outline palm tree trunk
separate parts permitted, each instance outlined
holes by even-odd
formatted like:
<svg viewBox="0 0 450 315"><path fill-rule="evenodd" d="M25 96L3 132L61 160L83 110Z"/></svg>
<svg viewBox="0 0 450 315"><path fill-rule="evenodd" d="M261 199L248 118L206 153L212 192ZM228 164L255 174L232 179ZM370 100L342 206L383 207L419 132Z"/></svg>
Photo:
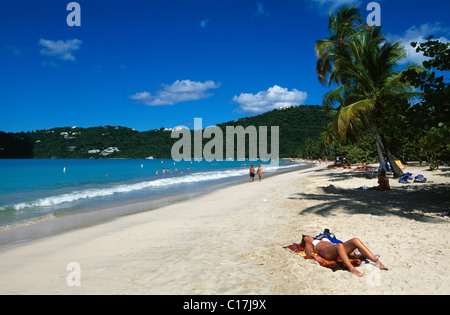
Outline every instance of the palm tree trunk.
<svg viewBox="0 0 450 315"><path fill-rule="evenodd" d="M387 143L386 139L383 134L382 136L382 140L386 154L392 170L393 172L394 178L398 178L403 176L405 174L404 173L401 169L395 162L396 159L390 151L388 146Z"/></svg>
<svg viewBox="0 0 450 315"><path fill-rule="evenodd" d="M383 149L383 145L378 135L370 122L368 118L364 112L362 112L362 116L363 116L365 122L369 128L370 130L375 143L379 159L380 163L381 164L383 169L386 170L385 164L384 161Z"/></svg>

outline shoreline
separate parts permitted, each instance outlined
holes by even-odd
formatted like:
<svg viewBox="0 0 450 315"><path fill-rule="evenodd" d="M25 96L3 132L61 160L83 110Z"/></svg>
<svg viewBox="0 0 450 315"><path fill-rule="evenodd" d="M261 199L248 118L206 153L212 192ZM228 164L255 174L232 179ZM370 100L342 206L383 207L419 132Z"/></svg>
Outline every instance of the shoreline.
<svg viewBox="0 0 450 315"><path fill-rule="evenodd" d="M247 177L240 177L227 179L223 181L213 181L207 186L194 187L190 192L185 191L173 194L168 193L151 198L128 200L114 204L96 206L88 210L84 210L64 213L48 213L42 216L32 218L19 221L0 227L0 253L3 248L35 241L41 238L48 237L74 230L88 227L114 220L121 217L148 211L153 211L163 207L201 197L212 192L244 183L247 181ZM310 168L312 164L298 164L286 169L266 172L264 176L266 179L283 173Z"/></svg>
<svg viewBox="0 0 450 315"><path fill-rule="evenodd" d="M367 180L345 170L328 171L324 164L303 170L299 170L264 178L262 182L244 183L223 188L198 197L146 212L128 215L100 224L48 237L0 251L0 294L259 294L450 294L448 264L450 259L449 240L444 237L448 231L449 221L436 215L438 206L448 205L448 168L438 172L423 172L429 179L428 183L406 186L391 181L392 191L382 192L358 190L362 183L376 185L376 180ZM391 271L379 273L371 264L358 267L366 276L358 279L346 271L333 272L282 248L300 240L302 234L319 234L327 227L343 241L358 236L374 253L382 255L380 259ZM69 272L65 269L71 261L81 265L81 286L69 286L66 282ZM438 187L436 197L413 206L419 199L395 201L400 196L433 196L434 187ZM416 167L406 169L416 175ZM419 210L427 205L431 212ZM394 197L388 202L385 197Z"/></svg>

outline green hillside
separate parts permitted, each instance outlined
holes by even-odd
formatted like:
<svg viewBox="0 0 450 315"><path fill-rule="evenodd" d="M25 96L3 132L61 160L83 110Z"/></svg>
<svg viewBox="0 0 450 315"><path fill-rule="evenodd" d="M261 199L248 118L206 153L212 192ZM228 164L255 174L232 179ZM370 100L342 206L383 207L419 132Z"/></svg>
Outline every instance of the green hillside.
<svg viewBox="0 0 450 315"><path fill-rule="evenodd" d="M257 127L262 126L267 126L270 133L270 126L279 126L279 142L279 151L280 157L295 157L303 150L305 140L310 139L318 140L320 134L331 119L320 106L312 106L302 105L299 106L281 109L276 109L256 116L239 119L231 122L227 122L219 125L222 129L226 126L241 126L245 127L253 125Z"/></svg>
<svg viewBox="0 0 450 315"><path fill-rule="evenodd" d="M82 128L72 127L56 128L23 133L8 133L0 132L0 158L134 158L143 158L151 156L155 158L170 158L172 145L180 139L172 139L170 130L159 129L141 132L126 127L114 126L105 126L103 127ZM226 126L241 126L245 128L249 126L267 126L270 134L270 126L279 126L280 136L280 144L279 149L280 157L294 157L302 150L306 138L317 139L319 134L330 120L319 106L302 106L273 110L260 115L240 119L230 122L222 123L218 125L224 132L224 139ZM203 144L207 143L211 139L203 139ZM267 142L270 143L270 136Z"/></svg>

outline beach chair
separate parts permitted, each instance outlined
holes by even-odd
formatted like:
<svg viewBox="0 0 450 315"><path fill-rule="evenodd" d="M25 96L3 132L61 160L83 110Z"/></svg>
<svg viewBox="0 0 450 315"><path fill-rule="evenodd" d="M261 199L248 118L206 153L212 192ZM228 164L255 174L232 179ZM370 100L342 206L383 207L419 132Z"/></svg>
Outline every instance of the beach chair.
<svg viewBox="0 0 450 315"><path fill-rule="evenodd" d="M406 166L403 165L400 160L395 160L396 165L400 168L402 169L406 169Z"/></svg>

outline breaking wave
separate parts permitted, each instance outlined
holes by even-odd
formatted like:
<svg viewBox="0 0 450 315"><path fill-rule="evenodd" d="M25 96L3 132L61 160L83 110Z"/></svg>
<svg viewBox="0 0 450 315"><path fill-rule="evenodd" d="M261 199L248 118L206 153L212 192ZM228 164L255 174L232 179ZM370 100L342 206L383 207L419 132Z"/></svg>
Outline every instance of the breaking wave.
<svg viewBox="0 0 450 315"><path fill-rule="evenodd" d="M85 199L104 197L155 188L169 188L176 185L195 183L218 180L228 178L243 176L248 174L248 169L233 169L231 170L222 170L201 172L179 176L169 177L129 184L118 184L112 187L94 188L86 189L63 194L46 197L30 201L17 203L0 207L0 211L9 209L13 209L18 211L35 208L48 207L52 207ZM299 165L290 165L288 166L265 166L264 172L270 172L285 168L290 168Z"/></svg>

